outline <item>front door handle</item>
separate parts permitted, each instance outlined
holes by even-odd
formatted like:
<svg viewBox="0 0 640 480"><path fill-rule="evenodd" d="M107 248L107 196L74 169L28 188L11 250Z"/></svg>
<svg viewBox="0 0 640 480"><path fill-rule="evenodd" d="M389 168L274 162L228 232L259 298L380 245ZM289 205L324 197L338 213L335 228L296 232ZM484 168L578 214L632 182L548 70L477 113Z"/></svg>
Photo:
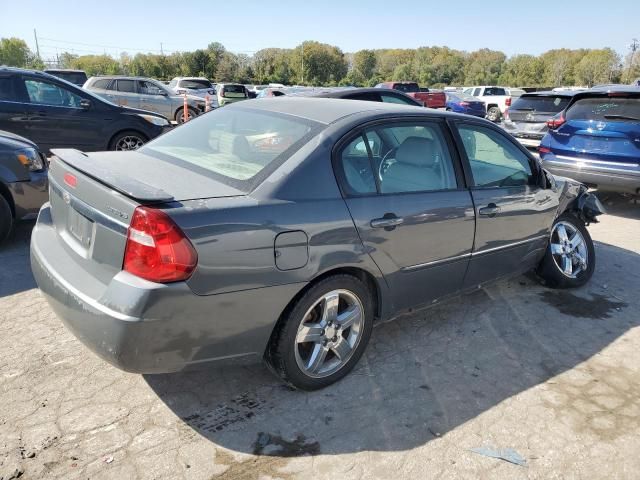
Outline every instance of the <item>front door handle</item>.
<svg viewBox="0 0 640 480"><path fill-rule="evenodd" d="M501 208L494 203L491 203L485 207L479 209L478 212L480 216L486 216L492 218L496 216L501 210Z"/></svg>
<svg viewBox="0 0 640 480"><path fill-rule="evenodd" d="M371 220L370 224L372 228L383 228L386 230L393 230L397 226L401 225L404 221L404 218L398 217L394 214L385 214L384 217L376 219Z"/></svg>

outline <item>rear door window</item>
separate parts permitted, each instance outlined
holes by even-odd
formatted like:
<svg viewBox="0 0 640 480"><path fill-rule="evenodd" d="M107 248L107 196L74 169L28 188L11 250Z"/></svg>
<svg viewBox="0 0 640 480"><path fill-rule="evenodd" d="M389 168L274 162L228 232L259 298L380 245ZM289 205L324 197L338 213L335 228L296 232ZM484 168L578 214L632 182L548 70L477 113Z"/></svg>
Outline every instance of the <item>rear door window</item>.
<svg viewBox="0 0 640 480"><path fill-rule="evenodd" d="M566 120L586 120L636 122L640 121L640 98L608 97L598 97L594 98L586 98L577 100L574 104L570 106L566 113Z"/></svg>
<svg viewBox="0 0 640 480"><path fill-rule="evenodd" d="M553 113L557 113L563 110L568 104L571 98L560 96L522 96L516 99L511 107L511 110L523 110L535 112Z"/></svg>
<svg viewBox="0 0 640 480"><path fill-rule="evenodd" d="M135 81L133 80L118 79L117 82L117 89L119 92L134 93L136 92Z"/></svg>
<svg viewBox="0 0 640 480"><path fill-rule="evenodd" d="M91 88L100 89L107 89L108 86L111 81L110 79L98 79L93 82Z"/></svg>
<svg viewBox="0 0 640 480"><path fill-rule="evenodd" d="M381 96L382 101L386 103L391 103L416 106L415 105L415 103L401 96L397 96L384 93Z"/></svg>
<svg viewBox="0 0 640 480"><path fill-rule="evenodd" d="M16 101L16 95L14 90L13 79L11 76L0 76L0 101Z"/></svg>

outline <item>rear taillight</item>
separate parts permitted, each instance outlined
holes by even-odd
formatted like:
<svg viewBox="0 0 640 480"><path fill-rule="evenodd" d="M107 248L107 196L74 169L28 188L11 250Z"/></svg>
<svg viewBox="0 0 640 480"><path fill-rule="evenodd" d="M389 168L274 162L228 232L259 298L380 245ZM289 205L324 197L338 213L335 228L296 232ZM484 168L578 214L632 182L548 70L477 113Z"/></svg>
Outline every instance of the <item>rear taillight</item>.
<svg viewBox="0 0 640 480"><path fill-rule="evenodd" d="M546 147L540 147L542 146L538 147L538 153L540 154L544 154L551 153L551 151L550 149Z"/></svg>
<svg viewBox="0 0 640 480"><path fill-rule="evenodd" d="M469 102L460 102L460 106L468 107L470 105Z"/></svg>
<svg viewBox="0 0 640 480"><path fill-rule="evenodd" d="M512 101L511 97L507 97L505 101L505 105L508 107L511 106Z"/></svg>
<svg viewBox="0 0 640 480"><path fill-rule="evenodd" d="M558 128L566 122L564 121L566 121L561 111L561 113L557 114L551 118L546 122L548 128L552 130L554 130Z"/></svg>
<svg viewBox="0 0 640 480"><path fill-rule="evenodd" d="M197 263L197 254L193 246L180 229L167 214L160 210L140 206L135 209L128 231L123 266L123 270L148 280L155 282L164 283L185 280L193 273Z"/></svg>

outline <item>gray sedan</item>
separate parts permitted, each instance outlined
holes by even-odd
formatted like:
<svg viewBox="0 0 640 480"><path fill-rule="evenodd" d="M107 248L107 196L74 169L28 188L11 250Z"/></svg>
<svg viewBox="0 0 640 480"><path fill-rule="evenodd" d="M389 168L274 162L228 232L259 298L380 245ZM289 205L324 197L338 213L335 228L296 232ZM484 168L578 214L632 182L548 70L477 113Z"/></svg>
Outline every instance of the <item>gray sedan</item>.
<svg viewBox="0 0 640 480"><path fill-rule="evenodd" d="M31 241L32 270L40 288L65 325L94 352L123 370L148 373L171 372L207 362L238 362L264 359L287 383L302 389L318 389L346 376L362 355L376 323L505 276L535 269L550 287L574 287L584 284L594 272L595 252L585 225L603 210L582 184L547 174L530 154L503 130L482 119L407 106L361 101L285 97L236 104L209 113L131 152L82 153L75 150L57 150L50 171L50 202L42 208Z"/></svg>

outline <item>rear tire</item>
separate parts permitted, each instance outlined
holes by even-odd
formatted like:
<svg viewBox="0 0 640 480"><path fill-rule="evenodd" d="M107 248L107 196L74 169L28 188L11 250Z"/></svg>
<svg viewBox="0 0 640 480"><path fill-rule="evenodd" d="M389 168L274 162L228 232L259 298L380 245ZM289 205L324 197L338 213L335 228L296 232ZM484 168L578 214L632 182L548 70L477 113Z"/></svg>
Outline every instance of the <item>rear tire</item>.
<svg viewBox="0 0 640 480"><path fill-rule="evenodd" d="M135 150L148 141L148 138L144 135L136 131L128 130L116 134L109 143L109 150L128 151Z"/></svg>
<svg viewBox="0 0 640 480"><path fill-rule="evenodd" d="M5 198L0 193L0 245L8 238L13 226L13 216L11 208L9 204Z"/></svg>
<svg viewBox="0 0 640 480"><path fill-rule="evenodd" d="M583 222L573 215L566 213L558 218L554 223L546 253L537 270L538 275L544 280L546 285L552 288L574 288L582 286L592 277L596 262L594 244Z"/></svg>
<svg viewBox="0 0 640 480"><path fill-rule="evenodd" d="M341 379L351 371L363 354L371 335L374 314L372 296L367 286L360 280L350 275L340 274L322 280L307 290L283 316L276 327L266 357L268 363L279 377L293 387L304 390L316 390L327 386Z"/></svg>
<svg viewBox="0 0 640 480"><path fill-rule="evenodd" d="M493 122L497 122L501 119L501 114L500 110L497 106L493 106L488 109L487 114L487 119Z"/></svg>

